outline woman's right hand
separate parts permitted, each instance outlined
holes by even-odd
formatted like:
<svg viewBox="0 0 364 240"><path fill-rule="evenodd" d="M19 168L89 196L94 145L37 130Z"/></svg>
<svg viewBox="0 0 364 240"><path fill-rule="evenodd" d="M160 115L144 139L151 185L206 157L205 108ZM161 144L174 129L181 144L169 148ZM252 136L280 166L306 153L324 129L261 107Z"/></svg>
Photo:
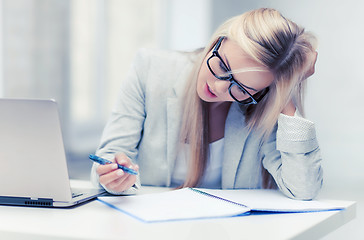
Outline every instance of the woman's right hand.
<svg viewBox="0 0 364 240"><path fill-rule="evenodd" d="M125 172L121 169L119 169L116 163L132 169L138 172L139 168L138 165L133 164L129 158L123 153L119 153L115 155L113 163L104 165L99 165L96 170L96 171L99 176L99 182L105 187L109 190L116 192L122 192L127 190L135 184L137 178L136 175L132 175Z"/></svg>

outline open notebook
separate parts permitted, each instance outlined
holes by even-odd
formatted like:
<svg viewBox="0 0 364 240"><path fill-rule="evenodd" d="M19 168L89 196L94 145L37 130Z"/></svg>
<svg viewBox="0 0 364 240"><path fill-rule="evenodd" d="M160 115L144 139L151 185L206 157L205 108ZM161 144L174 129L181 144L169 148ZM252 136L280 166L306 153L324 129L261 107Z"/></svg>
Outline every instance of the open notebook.
<svg viewBox="0 0 364 240"><path fill-rule="evenodd" d="M339 210L344 209L344 207L339 205L330 203L330 201L317 200L309 201L302 201L290 199L285 196L277 190L268 190L264 189L252 190L222 190L191 188L183 188L185 189L174 190L165 192L130 196L108 197L98 197L99 201L103 203L135 218L143 222L157 222L181 220L211 218L239 216L249 214L253 211L272 212L291 212L293 213L304 212Z"/></svg>

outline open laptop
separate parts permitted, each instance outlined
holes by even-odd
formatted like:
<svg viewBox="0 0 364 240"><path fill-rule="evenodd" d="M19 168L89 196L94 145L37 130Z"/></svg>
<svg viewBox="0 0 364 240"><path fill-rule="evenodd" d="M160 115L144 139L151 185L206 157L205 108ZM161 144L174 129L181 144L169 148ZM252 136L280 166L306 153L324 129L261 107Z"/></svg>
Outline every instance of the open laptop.
<svg viewBox="0 0 364 240"><path fill-rule="evenodd" d="M104 191L100 189L87 189L88 192L82 192L72 193L69 178L57 105L56 101L50 100L6 99L0 99L0 204L11 205L15 205L49 207L69 207L95 198Z"/></svg>

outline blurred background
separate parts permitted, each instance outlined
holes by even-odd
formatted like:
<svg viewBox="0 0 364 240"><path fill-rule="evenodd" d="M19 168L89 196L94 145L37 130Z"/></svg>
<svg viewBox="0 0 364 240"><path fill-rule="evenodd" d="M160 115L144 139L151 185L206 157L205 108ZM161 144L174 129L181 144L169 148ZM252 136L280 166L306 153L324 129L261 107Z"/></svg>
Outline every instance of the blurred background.
<svg viewBox="0 0 364 240"><path fill-rule="evenodd" d="M88 179L91 163L87 157L97 148L102 131L115 101L120 83L125 76L136 52L140 47L182 50L192 50L205 45L213 31L225 20L232 16L260 7L272 7L278 9L287 17L315 33L319 40L319 55L316 67L316 74L309 79L306 101L306 117L316 123L317 134L322 150L325 180L322 196L338 199L354 200L359 202L358 207L357 218L324 238L327 239L360 239L359 229L364 223L363 211L364 187L364 138L364 113L362 92L364 88L364 48L363 44L364 32L360 26L364 21L363 9L364 2L357 0L338 1L308 0L304 1L282 0L186 0L182 1L174 0L0 0L0 97L33 98L52 98L58 102L71 178Z"/></svg>

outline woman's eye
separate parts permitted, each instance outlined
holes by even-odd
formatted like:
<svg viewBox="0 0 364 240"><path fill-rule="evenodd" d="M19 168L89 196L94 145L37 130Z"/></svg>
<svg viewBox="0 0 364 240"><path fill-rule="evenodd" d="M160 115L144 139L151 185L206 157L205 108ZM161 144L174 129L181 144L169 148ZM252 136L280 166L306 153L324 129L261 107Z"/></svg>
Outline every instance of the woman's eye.
<svg viewBox="0 0 364 240"><path fill-rule="evenodd" d="M239 92L244 95L246 94L246 91L242 88L239 86L238 85Z"/></svg>
<svg viewBox="0 0 364 240"><path fill-rule="evenodd" d="M228 71L222 62L220 60L220 62L219 66L221 71L225 72L229 72Z"/></svg>
<svg viewBox="0 0 364 240"><path fill-rule="evenodd" d="M241 89L240 88L240 93L243 95L247 94L246 93L246 91Z"/></svg>
<svg viewBox="0 0 364 240"><path fill-rule="evenodd" d="M228 77L229 77L230 73L229 75L229 71L221 61L220 60L219 66L219 70L220 74L218 75L221 77L225 77L223 78Z"/></svg>

